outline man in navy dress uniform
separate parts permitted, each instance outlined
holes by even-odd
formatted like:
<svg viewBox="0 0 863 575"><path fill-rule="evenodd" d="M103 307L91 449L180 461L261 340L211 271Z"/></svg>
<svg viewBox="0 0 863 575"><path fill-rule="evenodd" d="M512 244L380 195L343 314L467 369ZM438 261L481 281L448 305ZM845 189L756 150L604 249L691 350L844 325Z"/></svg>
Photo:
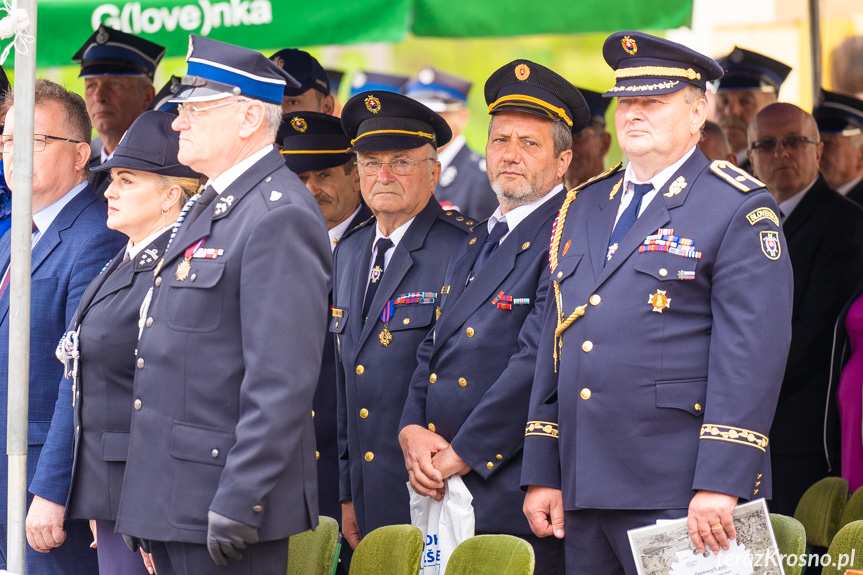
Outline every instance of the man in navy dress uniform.
<svg viewBox="0 0 863 575"><path fill-rule="evenodd" d="M829 185L841 194L859 204L863 204L863 100L852 97L823 90L820 102L813 112L824 146L820 163L820 170Z"/></svg>
<svg viewBox="0 0 863 575"><path fill-rule="evenodd" d="M282 116L280 106L285 85L294 79L257 52L192 35L185 84L176 97L183 107L172 127L181 133L178 160L210 178L205 190L183 218L182 226L157 266L151 302L143 308L144 325L137 353L129 453L117 521L117 531L135 538L131 543L149 545L159 574L286 573L288 536L316 527L318 511L312 403L323 346L331 257L323 217L315 201L273 145Z"/></svg>
<svg viewBox="0 0 863 575"><path fill-rule="evenodd" d="M329 330L334 334L337 359L338 422L343 532L353 548L368 532L385 525L410 523L408 477L398 440L399 422L417 361L417 349L436 320L448 260L476 222L452 210L444 211L432 195L440 173L435 149L450 140L451 132L443 118L421 104L401 94L371 91L360 93L347 102L342 113L342 125L356 153L362 195L375 217L343 236L335 252L332 317Z"/></svg>
<svg viewBox="0 0 863 575"><path fill-rule="evenodd" d="M657 519L687 518L693 548L717 552L736 536L731 514L738 501L770 496L768 433L778 395L790 339L792 276L776 203L761 183L724 162L709 163L696 146L707 112L704 84L723 74L716 62L681 45L638 32L618 32L606 39L602 54L615 71L616 83L605 95L618 97L615 119L618 142L631 163L621 172L618 166L568 194L558 218L550 249L551 279L526 432L522 484L529 487L523 508L537 536L565 537L567 573L637 573L626 530L656 523Z"/></svg>
<svg viewBox="0 0 863 575"><path fill-rule="evenodd" d="M606 157L609 151L611 143L611 134L607 131L605 115L611 101L598 93L578 87L587 102L590 113L590 121L584 129L573 135L572 152L572 158L565 177L566 185L569 190L602 173L606 168Z"/></svg>
<svg viewBox="0 0 863 575"><path fill-rule="evenodd" d="M350 150L350 141L344 133L339 118L318 113L287 114L283 119L279 140L283 145L282 153L286 163L306 185L317 201L327 225L331 250L335 249L342 236L371 217L371 211L360 199L360 181L354 155ZM318 382L313 402L314 422L317 450L319 513L334 518L341 524L341 508L339 498L339 466L337 437L336 380L336 357L333 337L326 337ZM342 549L343 559L350 558L349 549ZM332 306L332 289L330 285L329 299ZM345 560L342 567L349 563Z"/></svg>
<svg viewBox="0 0 863 575"><path fill-rule="evenodd" d="M748 171L751 167L747 154L747 130L750 123L757 113L766 106L777 101L779 90L792 69L785 64L762 54L735 46L731 53L716 61L723 68L724 74L716 83L716 107L713 120L722 127L736 156L738 166Z"/></svg>
<svg viewBox="0 0 863 575"><path fill-rule="evenodd" d="M165 52L165 47L128 33L100 25L73 57L73 61L81 65L79 77L84 79L84 96L91 122L98 135L91 144L90 168L96 167L108 160L126 131L140 114L147 110L155 94L153 79L156 68ZM89 181L100 196L110 184L109 172L91 172Z"/></svg>
<svg viewBox="0 0 863 575"><path fill-rule="evenodd" d="M497 198L490 186L484 158L469 148L462 133L470 118L470 112L467 106L467 99L472 82L426 66L406 83L405 90L406 95L422 103L443 117L453 132L453 139L438 150L438 159L441 164L441 175L435 190L435 196L445 209L456 209L479 220L488 217L498 206Z"/></svg>
<svg viewBox="0 0 863 575"><path fill-rule="evenodd" d="M537 574L564 574L563 542L555 538L536 538L521 510L525 498L520 486L523 437L543 318L541 303L547 299L548 236L566 193L561 182L571 157L572 135L581 131L589 121L588 106L577 89L553 71L527 60L516 60L498 69L485 84L485 97L492 115L486 152L492 184L499 197L499 206L486 223L476 227L449 262L441 304L441 319L422 344L401 423L400 439L414 490L440 500L447 478L459 473L473 497L476 533L510 533L526 540L534 546Z"/></svg>

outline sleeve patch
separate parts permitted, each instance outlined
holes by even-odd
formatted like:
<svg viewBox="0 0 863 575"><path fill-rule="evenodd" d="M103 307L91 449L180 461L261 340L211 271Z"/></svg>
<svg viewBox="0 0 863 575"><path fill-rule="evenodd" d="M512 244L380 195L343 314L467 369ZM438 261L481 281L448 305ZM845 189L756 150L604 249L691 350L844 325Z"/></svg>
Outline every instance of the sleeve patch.
<svg viewBox="0 0 863 575"><path fill-rule="evenodd" d="M774 223L778 227L780 227L780 223L779 219L771 208L759 208L747 214L746 218L750 225L754 225L759 221L767 219Z"/></svg>
<svg viewBox="0 0 863 575"><path fill-rule="evenodd" d="M715 174L742 192L746 193L752 190L767 187L764 183L754 177L747 172L728 162L720 160L715 160L710 166L710 170Z"/></svg>

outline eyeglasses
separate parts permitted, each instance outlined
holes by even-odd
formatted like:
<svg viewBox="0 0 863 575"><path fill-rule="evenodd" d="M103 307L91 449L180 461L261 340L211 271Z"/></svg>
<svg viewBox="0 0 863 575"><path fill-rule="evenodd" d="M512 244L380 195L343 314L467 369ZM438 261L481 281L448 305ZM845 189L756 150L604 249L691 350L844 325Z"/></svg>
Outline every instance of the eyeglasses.
<svg viewBox="0 0 863 575"><path fill-rule="evenodd" d="M177 106L178 114L182 116L185 115L186 119L191 123L196 123L199 114L203 112L245 101L245 99L236 99L205 107L198 107L192 104L181 104Z"/></svg>
<svg viewBox="0 0 863 575"><path fill-rule="evenodd" d="M41 134L34 134L33 147L33 152L40 152L45 150L48 140L58 141L78 144L87 143L82 141L64 138ZM13 136L0 136L0 143L2 143L2 153L9 153L13 151Z"/></svg>
<svg viewBox="0 0 863 575"><path fill-rule="evenodd" d="M790 136L783 138L773 138L755 141L750 145L750 150L758 152L770 154L774 153L777 145L780 144L787 150L795 151L803 148L807 144L812 144L817 145L819 142L805 136Z"/></svg>
<svg viewBox="0 0 863 575"><path fill-rule="evenodd" d="M419 164L426 161L437 161L433 158L428 158L416 161L409 159L395 159L388 162L383 162L375 160L359 160L355 162L360 168L364 175L375 175L379 173L384 165L387 164L392 172L397 175L410 175L413 169Z"/></svg>

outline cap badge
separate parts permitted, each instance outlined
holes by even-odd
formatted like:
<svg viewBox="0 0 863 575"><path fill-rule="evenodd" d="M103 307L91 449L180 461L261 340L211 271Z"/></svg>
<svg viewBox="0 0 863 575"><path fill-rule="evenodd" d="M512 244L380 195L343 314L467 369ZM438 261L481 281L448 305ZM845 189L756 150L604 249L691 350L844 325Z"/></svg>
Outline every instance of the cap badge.
<svg viewBox="0 0 863 575"><path fill-rule="evenodd" d="M103 45L108 42L109 38L109 34L104 26L100 26L99 30L96 37L96 41L99 45Z"/></svg>
<svg viewBox="0 0 863 575"><path fill-rule="evenodd" d="M306 121L302 118L298 117L293 117L290 122L292 127L298 132L303 133L307 130L308 126Z"/></svg>
<svg viewBox="0 0 863 575"><path fill-rule="evenodd" d="M622 47L629 55L633 55L637 53L637 45L635 41L630 36L625 36L621 41Z"/></svg>
<svg viewBox="0 0 863 575"><path fill-rule="evenodd" d="M272 58L272 61L280 68L284 68L284 61L280 56L276 56Z"/></svg>
<svg viewBox="0 0 863 575"><path fill-rule="evenodd" d="M665 309L670 308L670 303L671 299L666 296L666 291L658 290L655 294L650 295L647 303L652 306L652 311L660 313Z"/></svg>
<svg viewBox="0 0 863 575"><path fill-rule="evenodd" d="M423 68L418 74L417 78L421 84L430 84L434 82L435 78L435 74L433 70L429 68Z"/></svg>
<svg viewBox="0 0 863 575"><path fill-rule="evenodd" d="M521 81L527 80L531 72L529 67L525 64L519 64L515 69L515 74L517 79Z"/></svg>
<svg viewBox="0 0 863 575"><path fill-rule="evenodd" d="M371 113L376 114L380 111L381 107L381 103L379 99L372 95L370 95L365 99L365 103L366 107Z"/></svg>

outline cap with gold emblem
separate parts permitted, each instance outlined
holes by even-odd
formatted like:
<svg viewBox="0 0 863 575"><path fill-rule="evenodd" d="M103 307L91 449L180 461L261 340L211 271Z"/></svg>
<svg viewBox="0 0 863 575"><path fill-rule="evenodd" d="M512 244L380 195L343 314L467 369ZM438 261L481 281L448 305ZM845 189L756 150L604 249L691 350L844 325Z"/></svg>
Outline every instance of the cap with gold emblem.
<svg viewBox="0 0 863 575"><path fill-rule="evenodd" d="M276 141L283 145L282 154L288 167L296 173L321 170L344 165L354 156L350 151L350 141L343 131L339 118L327 114L306 112L299 112L284 115Z"/></svg>
<svg viewBox="0 0 863 575"><path fill-rule="evenodd" d="M637 31L624 31L615 33L608 37L603 46L603 56L605 60L614 71L616 84L603 95L607 97L656 95L673 93L690 84L705 89L708 82L718 79L724 74L722 68L712 59L678 43Z"/></svg>
<svg viewBox="0 0 863 575"><path fill-rule="evenodd" d="M490 115L505 111L516 111L525 112L565 123L573 133L578 133L588 125L590 114L586 101L578 89L562 77L548 68L527 60L516 60L496 70L486 82L484 92Z"/></svg>
<svg viewBox="0 0 863 575"><path fill-rule="evenodd" d="M344 106L341 116L342 127L349 138L353 151L375 151L415 149L425 144L430 144L436 148L449 142L452 136L452 131L444 119L424 105L404 95L390 92L366 91L353 96Z"/></svg>

